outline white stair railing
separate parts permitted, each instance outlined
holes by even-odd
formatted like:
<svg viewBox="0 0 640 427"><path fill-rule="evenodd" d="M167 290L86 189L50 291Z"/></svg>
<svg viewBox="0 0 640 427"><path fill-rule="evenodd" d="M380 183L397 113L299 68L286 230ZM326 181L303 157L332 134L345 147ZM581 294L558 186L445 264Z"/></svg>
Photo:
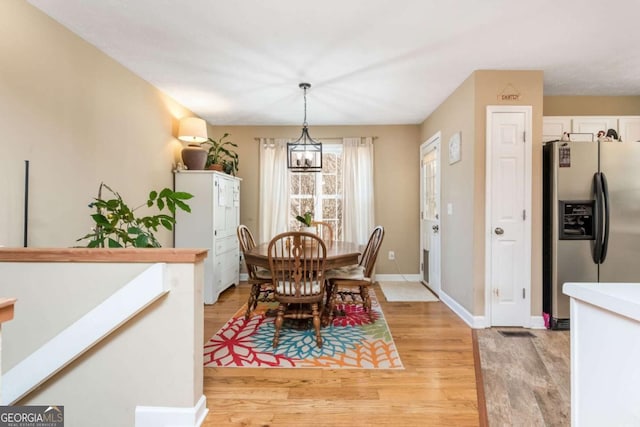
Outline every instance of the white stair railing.
<svg viewBox="0 0 640 427"><path fill-rule="evenodd" d="M165 263L159 263L151 266L113 294L96 307L80 318L12 368L2 376L2 405L12 405L51 377L159 298L170 291L165 279Z"/></svg>

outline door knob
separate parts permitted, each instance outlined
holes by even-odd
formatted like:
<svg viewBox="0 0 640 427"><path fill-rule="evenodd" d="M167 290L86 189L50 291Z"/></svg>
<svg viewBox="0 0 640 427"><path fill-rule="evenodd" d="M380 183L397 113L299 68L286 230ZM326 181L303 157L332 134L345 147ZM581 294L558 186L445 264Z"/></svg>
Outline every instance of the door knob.
<svg viewBox="0 0 640 427"><path fill-rule="evenodd" d="M439 227L438 225L434 225L433 224L432 229L434 232L438 232L439 231Z"/></svg>
<svg viewBox="0 0 640 427"><path fill-rule="evenodd" d="M498 227L497 228L496 227L494 231L496 235L501 235L505 232L504 231L502 228Z"/></svg>

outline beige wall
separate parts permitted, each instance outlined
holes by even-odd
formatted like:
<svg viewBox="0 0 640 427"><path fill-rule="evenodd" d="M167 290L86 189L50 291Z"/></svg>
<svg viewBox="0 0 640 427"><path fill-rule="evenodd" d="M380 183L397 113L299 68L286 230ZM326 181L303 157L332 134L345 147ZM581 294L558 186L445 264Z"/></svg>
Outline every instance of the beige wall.
<svg viewBox="0 0 640 427"><path fill-rule="evenodd" d="M0 144L0 198L6 202L0 205L0 245L21 247L23 223L24 161L30 160L29 246L76 246L75 239L87 233L91 225L89 204L102 180L119 192L132 207L144 202L149 190L172 185L171 169L182 147L174 136L178 119L192 113L24 1L6 0L0 3L0 57L15 59L4 61L0 70L0 129L4 130ZM375 136L376 221L386 227L387 233L378 265L378 273L418 273L418 126L337 126L317 127L310 125L313 137ZM258 176L258 147L254 137L298 137L301 126L285 127L238 127L210 128L211 136L215 138L227 131L240 146L240 177L244 179L241 204L242 222L257 230ZM164 247L172 244L171 233L162 231L158 235ZM396 252L398 268L386 259L388 249Z"/></svg>
<svg viewBox="0 0 640 427"><path fill-rule="evenodd" d="M375 216L376 223L384 226L386 231L385 237L375 271L380 274L397 274L398 270L407 274L417 274L419 270L419 138L417 125L380 126L314 126L310 124L309 131L314 139L343 137L374 136L374 160ZM259 147L255 138L263 137L274 138L297 138L301 131L301 126L235 126L213 127L209 126L209 135L215 140L228 131L231 140L239 145L237 150L240 158L239 177L243 179L241 186L241 222L253 230L254 235L259 235L258 225L259 199ZM398 268L392 261L387 260L388 250L395 250Z"/></svg>
<svg viewBox="0 0 640 427"><path fill-rule="evenodd" d="M543 73L539 71L503 71L481 70L475 72L429 117L421 125L421 139L425 140L438 131L442 131L442 194L441 198L442 224L441 230L442 248L442 289L473 315L484 315L485 305L485 249L485 172L486 106L491 105L531 105L533 109L533 127L532 230L532 316L541 313L541 176L541 144L537 143L541 138ZM447 147L449 138L460 130L462 135L462 161L449 166ZM504 92L506 87L509 93L520 93L520 100L512 102L498 101L498 96ZM447 203L453 204L453 216L445 215ZM468 211L473 215L463 215Z"/></svg>
<svg viewBox="0 0 640 427"><path fill-rule="evenodd" d="M640 96L544 96L544 116L561 116L568 115L572 116L589 115L610 115L614 116L623 115L640 115Z"/></svg>
<svg viewBox="0 0 640 427"><path fill-rule="evenodd" d="M423 143L437 132L441 132L441 256L441 289L468 310L472 312L474 277L473 260L478 255L474 253L474 206L475 202L474 185L474 169L476 145L475 112L474 108L475 90L475 76L473 75L462 83L438 109L424 121L421 127L420 139ZM450 166L448 160L448 140L457 132L461 132L461 161ZM453 206L453 215L446 215L448 203Z"/></svg>
<svg viewBox="0 0 640 427"><path fill-rule="evenodd" d="M29 246L74 246L76 239L87 233L91 225L89 204L102 180L119 192L132 207L145 202L149 190L172 186L172 163L181 146L173 136L177 120L190 112L149 84L24 1L20 0L2 0L0 4L0 120L0 201L0 245L22 247L24 175L25 160L30 160ZM161 232L158 237L164 246L172 246L171 232Z"/></svg>

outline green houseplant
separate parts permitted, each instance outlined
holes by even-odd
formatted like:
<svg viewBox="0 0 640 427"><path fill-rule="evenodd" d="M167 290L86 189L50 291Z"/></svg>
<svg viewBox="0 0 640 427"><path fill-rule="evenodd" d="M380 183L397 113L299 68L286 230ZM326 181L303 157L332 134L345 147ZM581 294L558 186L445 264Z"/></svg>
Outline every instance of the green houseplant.
<svg viewBox="0 0 640 427"><path fill-rule="evenodd" d="M301 224L300 231L315 234L316 232L316 227L312 224L314 217L313 212L308 211L301 215L297 215L296 218Z"/></svg>
<svg viewBox="0 0 640 427"><path fill-rule="evenodd" d="M299 221L305 226L310 228L313 220L313 213L308 211L301 215L297 215L296 218Z"/></svg>
<svg viewBox="0 0 640 427"><path fill-rule="evenodd" d="M215 140L209 137L207 141L201 143L201 146L208 146L208 153L205 168L224 171L224 172L235 176L238 170L239 160L239 156L231 147L238 148L237 144L225 139L230 135L226 132L222 137L217 140Z"/></svg>
<svg viewBox="0 0 640 427"><path fill-rule="evenodd" d="M78 241L89 240L86 247L93 248L101 247L118 248L127 247L150 248L157 248L161 246L154 234L160 226L172 231L175 222L174 216L176 208L191 212L190 207L183 201L193 198L191 194L184 192L175 192L168 188L165 188L159 192L155 191L150 192L146 203L133 209L129 207L118 193L105 184L101 182L97 197L89 204L89 208L95 208L97 212L90 216L95 223L92 232L76 240ZM154 206L161 212L166 206L171 215L162 213L140 217L135 216L135 211L144 205L150 208ZM108 190L114 196L110 198L102 198L102 189Z"/></svg>

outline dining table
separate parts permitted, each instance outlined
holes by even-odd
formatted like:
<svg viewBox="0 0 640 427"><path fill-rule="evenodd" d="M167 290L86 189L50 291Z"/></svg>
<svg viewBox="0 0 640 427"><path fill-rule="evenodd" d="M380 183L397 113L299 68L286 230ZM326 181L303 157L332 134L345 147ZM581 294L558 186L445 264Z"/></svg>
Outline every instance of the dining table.
<svg viewBox="0 0 640 427"><path fill-rule="evenodd" d="M330 241L325 243L326 249L325 269L329 269L358 264L361 253L361 246L357 243L341 241ZM245 252L244 255L247 263L253 265L269 269L268 252L269 241L255 245L255 247Z"/></svg>
<svg viewBox="0 0 640 427"><path fill-rule="evenodd" d="M325 270L341 267L358 264L361 253L361 247L358 243L339 241L325 241L326 249L325 266ZM269 242L265 242L256 245L255 247L244 252L246 263L252 265L269 269L269 261L268 252ZM330 317L323 307L322 322L323 327L328 324ZM344 312L336 311L334 316L344 315ZM327 300L324 304L328 304Z"/></svg>

